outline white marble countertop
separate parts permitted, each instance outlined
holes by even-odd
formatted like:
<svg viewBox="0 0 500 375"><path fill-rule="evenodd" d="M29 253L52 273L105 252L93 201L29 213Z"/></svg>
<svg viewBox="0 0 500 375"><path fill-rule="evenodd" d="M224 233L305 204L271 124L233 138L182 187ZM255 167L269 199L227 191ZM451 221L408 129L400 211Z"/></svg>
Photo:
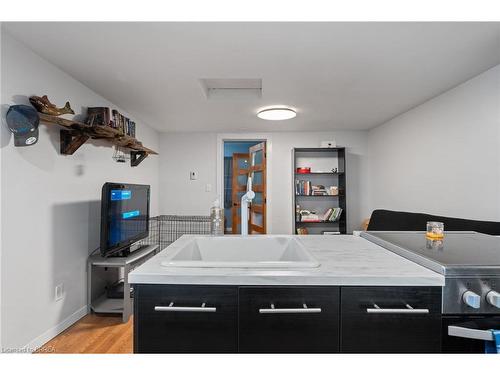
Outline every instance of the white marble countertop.
<svg viewBox="0 0 500 375"><path fill-rule="evenodd" d="M296 236L321 264L320 267L307 269L255 269L233 268L174 268L162 266L161 262L169 251L169 246L129 274L129 282L133 284L196 284L225 285L326 285L407 286L444 286L444 280L443 276L414 263L360 237L348 235L308 235L306 236Z"/></svg>

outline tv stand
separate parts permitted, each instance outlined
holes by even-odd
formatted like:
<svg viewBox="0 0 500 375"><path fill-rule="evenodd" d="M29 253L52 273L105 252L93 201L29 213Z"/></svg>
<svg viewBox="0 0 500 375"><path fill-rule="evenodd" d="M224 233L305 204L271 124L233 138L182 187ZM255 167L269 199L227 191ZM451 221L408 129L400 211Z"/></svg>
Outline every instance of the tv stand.
<svg viewBox="0 0 500 375"><path fill-rule="evenodd" d="M122 258L127 257L131 254L130 247L129 247L108 256L105 258Z"/></svg>
<svg viewBox="0 0 500 375"><path fill-rule="evenodd" d="M159 245L145 245L132 252L129 249L123 250L115 255L105 258L99 254L91 255L88 260L87 275L87 301L90 311L97 313L115 313L122 314L122 318L124 323L128 321L132 311L132 301L130 293L130 285L128 281L128 276L129 272L146 261L157 253L159 249ZM108 268L123 269L123 275L124 291L122 299L116 298L108 298L106 290L96 298L93 298L92 287L93 273L97 267L104 268L106 271Z"/></svg>

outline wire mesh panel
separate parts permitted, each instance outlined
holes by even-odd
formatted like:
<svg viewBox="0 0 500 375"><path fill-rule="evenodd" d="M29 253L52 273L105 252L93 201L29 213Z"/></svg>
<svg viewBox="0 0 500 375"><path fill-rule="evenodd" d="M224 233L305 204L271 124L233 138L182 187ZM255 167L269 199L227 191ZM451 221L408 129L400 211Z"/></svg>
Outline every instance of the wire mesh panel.
<svg viewBox="0 0 500 375"><path fill-rule="evenodd" d="M159 218L159 239L160 249L162 249L169 245L185 234L198 234L202 235L206 234L210 234L210 216L188 216L166 215L161 215Z"/></svg>
<svg viewBox="0 0 500 375"><path fill-rule="evenodd" d="M149 233L148 237L138 242L138 244L143 245L159 245L160 243L160 233L159 228L160 222L159 217L150 217L149 220Z"/></svg>
<svg viewBox="0 0 500 375"><path fill-rule="evenodd" d="M160 250L162 250L169 245L185 234L198 234L202 235L206 234L210 234L210 216L189 216L167 215L161 215L149 218L149 236L138 243L141 245L159 245Z"/></svg>

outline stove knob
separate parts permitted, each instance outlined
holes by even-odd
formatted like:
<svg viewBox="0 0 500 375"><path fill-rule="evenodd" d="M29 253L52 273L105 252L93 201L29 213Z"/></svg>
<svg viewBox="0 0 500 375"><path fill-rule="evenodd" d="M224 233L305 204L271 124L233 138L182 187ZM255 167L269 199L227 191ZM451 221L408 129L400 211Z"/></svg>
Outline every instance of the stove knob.
<svg viewBox="0 0 500 375"><path fill-rule="evenodd" d="M470 307L474 308L475 309L479 309L480 307L480 301L481 297L475 293L471 291L467 291L463 294L462 298L464 303Z"/></svg>
<svg viewBox="0 0 500 375"><path fill-rule="evenodd" d="M500 308L500 293L497 292L493 290L490 290L486 295L486 299L489 304L495 307Z"/></svg>

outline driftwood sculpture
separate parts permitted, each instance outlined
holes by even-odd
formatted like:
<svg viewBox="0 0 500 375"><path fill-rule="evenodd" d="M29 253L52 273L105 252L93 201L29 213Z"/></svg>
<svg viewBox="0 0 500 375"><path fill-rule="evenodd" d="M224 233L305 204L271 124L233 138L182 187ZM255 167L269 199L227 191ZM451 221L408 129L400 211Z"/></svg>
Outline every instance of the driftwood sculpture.
<svg viewBox="0 0 500 375"><path fill-rule="evenodd" d="M69 102L66 102L65 106L61 108L57 108L54 104L49 101L47 94L41 97L37 96L31 96L29 99L30 102L37 110L39 112L54 116L59 116L65 114L75 114L71 107Z"/></svg>

